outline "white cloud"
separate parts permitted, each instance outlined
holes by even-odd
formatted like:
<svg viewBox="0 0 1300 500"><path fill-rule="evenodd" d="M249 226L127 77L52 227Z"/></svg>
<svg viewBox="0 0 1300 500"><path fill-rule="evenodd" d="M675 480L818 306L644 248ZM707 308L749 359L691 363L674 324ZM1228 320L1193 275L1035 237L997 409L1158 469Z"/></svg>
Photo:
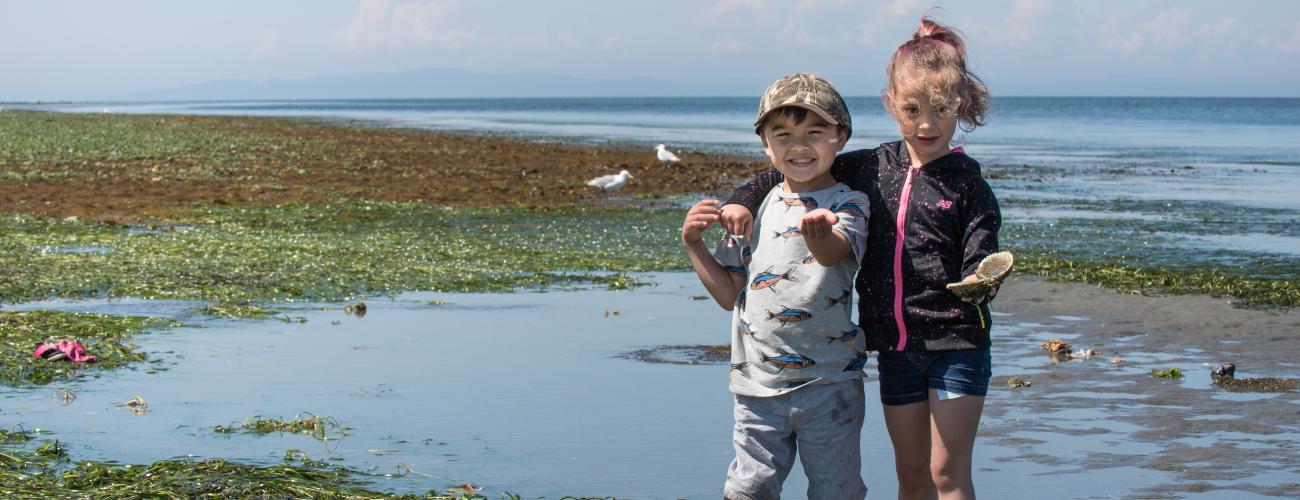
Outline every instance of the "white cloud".
<svg viewBox="0 0 1300 500"><path fill-rule="evenodd" d="M858 23L858 25L853 33L853 39L858 43L870 47L877 47L877 39L878 30L874 22L870 21Z"/></svg>
<svg viewBox="0 0 1300 500"><path fill-rule="evenodd" d="M1291 38L1281 39L1282 40L1275 39L1270 36L1261 36L1257 40L1262 44L1269 45L1279 52L1286 53L1300 53L1300 22L1296 22L1296 31L1291 33Z"/></svg>
<svg viewBox="0 0 1300 500"><path fill-rule="evenodd" d="M618 47L622 44L622 41L618 36L608 35L603 38L598 44L599 47L603 49L612 49Z"/></svg>
<svg viewBox="0 0 1300 500"><path fill-rule="evenodd" d="M765 0L720 0L700 11L699 17L706 20L717 20L725 18L739 12L747 13L753 15L761 14L770 8Z"/></svg>
<svg viewBox="0 0 1300 500"><path fill-rule="evenodd" d="M878 8L878 13L892 18L896 18L910 15L919 16L925 6L925 0L894 0Z"/></svg>
<svg viewBox="0 0 1300 500"><path fill-rule="evenodd" d="M1222 39L1240 39L1245 37L1246 33L1242 27L1238 18L1229 16L1222 19L1218 22L1213 24L1205 24L1198 28L1193 34L1197 37L1212 37Z"/></svg>
<svg viewBox="0 0 1300 500"><path fill-rule="evenodd" d="M1146 38L1138 33L1117 34L1111 33L1103 35L1099 45L1103 48L1124 53L1133 53L1140 50L1146 46Z"/></svg>
<svg viewBox="0 0 1300 500"><path fill-rule="evenodd" d="M1138 24L1138 28L1149 37L1153 46L1165 48L1173 48L1187 44L1190 40L1187 27L1190 14L1190 9L1173 8L1159 12L1155 18Z"/></svg>
<svg viewBox="0 0 1300 500"><path fill-rule="evenodd" d="M748 46L740 41L734 40L726 40L724 41L716 41L711 45L711 49L713 52L726 53L736 53L748 51Z"/></svg>
<svg viewBox="0 0 1300 500"><path fill-rule="evenodd" d="M349 24L331 34L331 39L350 49L356 50L372 48L381 42L385 35L383 31L388 21L390 6L389 0L361 0L358 5Z"/></svg>
<svg viewBox="0 0 1300 500"><path fill-rule="evenodd" d="M477 28L454 26L461 4L460 0L437 0L405 2L394 5L388 0L360 0L352 18L348 24L330 35L332 41L350 50L369 50L377 48L428 47L461 47L477 36Z"/></svg>
<svg viewBox="0 0 1300 500"><path fill-rule="evenodd" d="M1040 27L1046 24L1046 16L1052 7L1052 0L1017 0L1002 21L989 24L982 24L970 17L965 18L962 23L957 26L972 39L980 39L981 43L1006 45L1018 48L1041 48L1045 45L1041 42Z"/></svg>
<svg viewBox="0 0 1300 500"><path fill-rule="evenodd" d="M271 57L276 55L280 52L279 43L279 35L278 30L272 29L264 34L257 47L255 54L260 57Z"/></svg>
<svg viewBox="0 0 1300 500"><path fill-rule="evenodd" d="M1051 6L1049 0L1017 0L1012 10L1004 20L1003 37L1005 42L1013 44L1025 43L1034 39L1041 20Z"/></svg>

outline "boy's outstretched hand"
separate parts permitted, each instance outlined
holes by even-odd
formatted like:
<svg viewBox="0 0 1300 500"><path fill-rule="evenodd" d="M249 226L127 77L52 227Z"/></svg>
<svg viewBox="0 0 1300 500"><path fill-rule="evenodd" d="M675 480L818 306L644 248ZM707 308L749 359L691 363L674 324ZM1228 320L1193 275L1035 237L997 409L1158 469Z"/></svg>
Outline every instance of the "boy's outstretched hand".
<svg viewBox="0 0 1300 500"><path fill-rule="evenodd" d="M826 209L814 209L800 218L799 225L799 232L807 239L820 239L832 235L833 231L833 225L839 221L839 217L834 213Z"/></svg>
<svg viewBox="0 0 1300 500"><path fill-rule="evenodd" d="M719 200L707 199L698 202L689 209L682 226L682 239L684 243L693 243L702 241L702 233L712 224L720 220Z"/></svg>
<svg viewBox="0 0 1300 500"><path fill-rule="evenodd" d="M741 205L735 204L729 204L721 207L721 221L725 229L734 235L745 236L749 236L753 227L753 215L748 209Z"/></svg>

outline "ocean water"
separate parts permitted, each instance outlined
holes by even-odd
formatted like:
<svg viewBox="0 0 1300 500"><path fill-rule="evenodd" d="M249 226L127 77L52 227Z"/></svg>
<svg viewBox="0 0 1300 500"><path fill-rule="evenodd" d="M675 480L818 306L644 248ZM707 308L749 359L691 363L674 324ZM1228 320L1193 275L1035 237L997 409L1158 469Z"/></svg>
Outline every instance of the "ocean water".
<svg viewBox="0 0 1300 500"><path fill-rule="evenodd" d="M1170 165L1209 163L1300 166L1300 99L1220 98L1142 98L996 97L987 118L987 125L963 138L978 159L1000 163L1114 163ZM752 129L758 99L745 97L687 97L683 98L535 98L278 101L246 101L64 104L26 107L81 112L162 113L229 115L297 116L366 121L395 126L522 135L535 138L589 143L618 142L645 145L666 143L677 149L762 154ZM895 125L876 97L859 96L846 98L855 124L849 149L868 147L898 138Z"/></svg>

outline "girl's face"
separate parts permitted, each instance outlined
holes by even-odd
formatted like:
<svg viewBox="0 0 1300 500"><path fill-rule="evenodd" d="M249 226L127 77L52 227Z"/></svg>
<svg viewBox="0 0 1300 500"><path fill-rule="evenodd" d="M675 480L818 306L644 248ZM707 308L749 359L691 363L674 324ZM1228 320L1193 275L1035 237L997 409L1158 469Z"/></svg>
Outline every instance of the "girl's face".
<svg viewBox="0 0 1300 500"><path fill-rule="evenodd" d="M920 89L897 96L894 115L898 122L900 131L908 148L913 166L919 166L951 153L950 145L958 123L956 104L952 99L933 99L930 93Z"/></svg>

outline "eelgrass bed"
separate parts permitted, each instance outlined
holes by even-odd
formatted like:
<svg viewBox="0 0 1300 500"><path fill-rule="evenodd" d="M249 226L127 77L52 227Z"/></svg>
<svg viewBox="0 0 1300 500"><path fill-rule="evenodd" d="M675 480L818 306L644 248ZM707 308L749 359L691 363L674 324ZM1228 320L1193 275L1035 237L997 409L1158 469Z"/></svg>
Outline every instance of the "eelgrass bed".
<svg viewBox="0 0 1300 500"><path fill-rule="evenodd" d="M217 459L199 460L161 460L148 465L136 465L94 461L78 461L69 456L57 439L37 442L34 432L19 430L0 430L0 497L9 498L344 498L371 499L488 499L468 484L459 492L430 490L421 494L391 494L367 489L364 474L309 459L301 453L287 453L284 464L264 466L243 464ZM519 499L518 495L502 493L500 498Z"/></svg>

